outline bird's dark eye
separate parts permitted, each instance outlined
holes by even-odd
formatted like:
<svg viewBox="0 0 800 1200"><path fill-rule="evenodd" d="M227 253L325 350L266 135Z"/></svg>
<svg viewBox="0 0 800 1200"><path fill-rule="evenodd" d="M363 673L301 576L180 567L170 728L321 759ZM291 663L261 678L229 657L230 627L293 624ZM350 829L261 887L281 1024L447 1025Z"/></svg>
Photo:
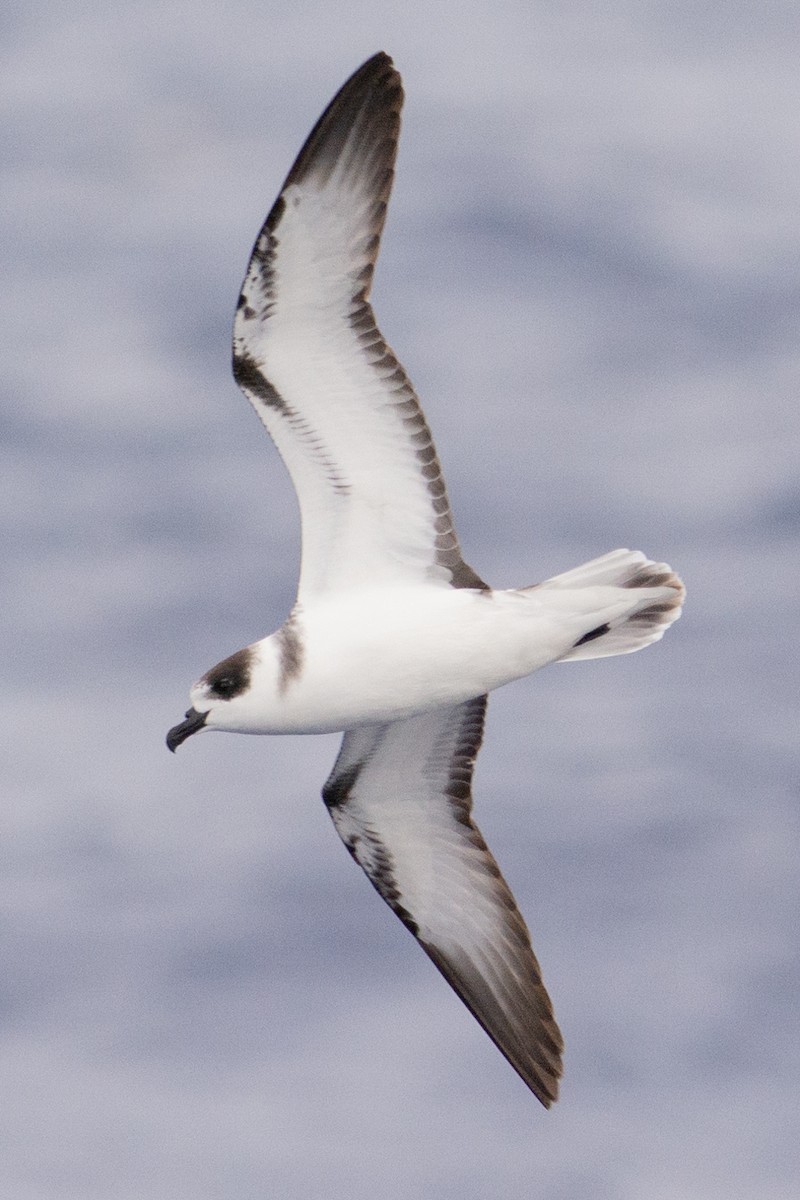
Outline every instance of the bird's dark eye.
<svg viewBox="0 0 800 1200"><path fill-rule="evenodd" d="M204 685L209 695L221 699L229 700L243 692L248 688L250 680L250 665L251 655L249 649L245 649L238 652L219 663L206 674L201 681Z"/></svg>
<svg viewBox="0 0 800 1200"><path fill-rule="evenodd" d="M211 689L215 696L222 699L226 699L231 697L236 694L240 687L240 680L232 675L225 675L214 680Z"/></svg>

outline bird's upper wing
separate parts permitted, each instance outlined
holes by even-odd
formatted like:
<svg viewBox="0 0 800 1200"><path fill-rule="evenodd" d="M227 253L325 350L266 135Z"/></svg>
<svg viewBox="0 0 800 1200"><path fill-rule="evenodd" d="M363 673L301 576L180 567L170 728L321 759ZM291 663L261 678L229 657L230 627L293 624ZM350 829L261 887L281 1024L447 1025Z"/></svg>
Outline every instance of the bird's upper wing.
<svg viewBox="0 0 800 1200"><path fill-rule="evenodd" d="M485 695L452 708L441 709L398 722L359 728L347 732L323 796L342 840L385 901L391 906L537 1098L547 1107L557 1098L563 1045L525 923L493 857L471 817L471 782L474 760L482 740L486 699Z"/></svg>
<svg viewBox="0 0 800 1200"><path fill-rule="evenodd" d="M387 55L380 53L364 64L341 89L310 133L255 244L242 289L234 327L234 375L273 438L287 466L300 500L303 545L298 598L360 585L431 580L466 587L485 586L462 560L434 444L412 386L378 329L368 297L393 177L403 95L400 78Z"/></svg>

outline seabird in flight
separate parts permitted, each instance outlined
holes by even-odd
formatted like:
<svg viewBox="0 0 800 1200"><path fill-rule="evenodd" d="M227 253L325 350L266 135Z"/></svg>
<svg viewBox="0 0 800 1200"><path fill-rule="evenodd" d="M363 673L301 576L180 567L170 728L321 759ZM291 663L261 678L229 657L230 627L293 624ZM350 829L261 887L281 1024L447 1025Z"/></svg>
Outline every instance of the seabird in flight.
<svg viewBox="0 0 800 1200"><path fill-rule="evenodd" d="M628 653L659 639L681 612L684 586L668 565L619 549L534 586L494 591L463 561L433 440L412 385L377 325L368 297L393 178L403 96L400 78L388 56L379 52L343 85L309 135L256 241L242 288L234 325L233 375L269 432L286 464L298 496L302 527L302 559L296 604L281 629L218 663L191 688L191 708L166 739L171 751L201 729L258 734L344 732L341 749L322 794L338 833L356 861L541 1103L548 1107L557 1097L563 1044L524 919L472 816L471 777L483 734L488 692L550 663Z"/></svg>

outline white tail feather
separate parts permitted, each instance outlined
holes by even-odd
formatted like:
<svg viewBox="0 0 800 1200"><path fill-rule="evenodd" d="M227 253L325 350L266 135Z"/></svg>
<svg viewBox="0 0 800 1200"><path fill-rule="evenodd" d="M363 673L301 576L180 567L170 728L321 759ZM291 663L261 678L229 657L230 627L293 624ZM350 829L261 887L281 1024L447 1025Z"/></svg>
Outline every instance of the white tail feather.
<svg viewBox="0 0 800 1200"><path fill-rule="evenodd" d="M562 656L560 661L571 661L630 653L660 639L671 624L680 616L685 589L682 582L667 564L652 561L640 552L618 549L546 581L537 588L571 591L597 589L597 609L590 617L593 622L571 650ZM631 602L620 612L620 603L623 599Z"/></svg>

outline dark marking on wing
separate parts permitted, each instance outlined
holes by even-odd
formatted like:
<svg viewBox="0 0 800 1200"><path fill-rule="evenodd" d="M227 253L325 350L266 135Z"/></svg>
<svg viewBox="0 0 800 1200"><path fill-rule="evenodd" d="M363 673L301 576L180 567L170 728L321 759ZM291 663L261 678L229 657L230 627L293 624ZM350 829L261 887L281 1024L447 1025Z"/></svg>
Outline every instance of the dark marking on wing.
<svg viewBox="0 0 800 1200"><path fill-rule="evenodd" d="M276 199L269 213L262 231L262 235L269 231L274 231L278 225L285 210L286 202L282 193ZM257 243L257 250L259 247L259 243Z"/></svg>
<svg viewBox="0 0 800 1200"><path fill-rule="evenodd" d="M245 320L252 320L258 315L257 311L249 304L247 295L242 291L237 304L237 312L241 312ZM235 372L235 363L234 365L234 374Z"/></svg>
<svg viewBox="0 0 800 1200"><path fill-rule="evenodd" d="M309 134L286 179L282 193L288 185L301 182L312 172L319 177L322 187L328 181L333 171L338 167L349 142L366 147L367 155L348 153L360 171L369 166L377 173L385 173L388 159L389 175L386 197L391 184L391 174L399 132L400 114L403 102L402 83L390 57L383 51L368 60L347 80L328 105ZM285 200L282 194L271 211L267 223L270 229L276 229L284 210Z"/></svg>
<svg viewBox="0 0 800 1200"><path fill-rule="evenodd" d="M239 386L250 395L254 396L263 404L288 418L292 411L275 388L264 375L254 360L244 354L236 354L233 359L233 372L234 378Z"/></svg>
<svg viewBox="0 0 800 1200"><path fill-rule="evenodd" d="M311 424L291 408L263 373L256 362L245 353L236 353L233 358L233 374L237 383L247 395L284 418L307 448L310 455L319 461L334 492L347 495L351 486L341 475L332 456Z"/></svg>
<svg viewBox="0 0 800 1200"><path fill-rule="evenodd" d="M400 901L400 890L395 879L393 858L385 845L371 830L366 830L350 844L345 843L352 856L365 871L381 897L415 937L419 936L419 927L413 916Z"/></svg>
<svg viewBox="0 0 800 1200"><path fill-rule="evenodd" d="M428 901L416 916L406 905L410 902L392 852L393 823L382 827L383 798L395 805L396 819L400 816L408 779L396 759L390 776L384 778L380 763L385 741L390 755L397 754L393 736L399 726L387 725L346 733L339 757L322 794L341 839L375 888L419 942L424 951L537 1098L548 1108L557 1098L563 1043L526 925L498 865L472 818L471 782L475 760L482 741L487 698L483 695L454 709L423 752L423 760L409 764L416 783L407 797L409 805L419 804L418 772L431 783L430 803L436 807L444 799L457 832L455 841L444 835L455 857L444 866L438 898L442 905L442 937L437 936L437 918ZM420 832L412 820L405 834L413 840ZM475 910L463 901L472 888ZM425 840L417 845L424 862ZM455 885L448 898L448 879ZM463 923L463 938L456 930Z"/></svg>
<svg viewBox="0 0 800 1200"><path fill-rule="evenodd" d="M322 798L329 811L345 804L360 773L363 768L363 763L359 762L345 769L339 774L332 773L322 789Z"/></svg>
<svg viewBox="0 0 800 1200"><path fill-rule="evenodd" d="M420 939L420 944L431 960L497 1047L544 1106L548 1108L558 1099L559 1081L562 1074L563 1039L554 1018L550 1000L541 978L538 962L532 953L527 928L519 917L520 928L513 933L524 955L532 960L524 992L524 1008L520 996L512 1009L504 1014L483 974L465 954L456 952L451 954ZM535 1031L535 1042L532 1046L526 1039L527 1030ZM509 892L514 919L519 915Z"/></svg>
<svg viewBox="0 0 800 1200"><path fill-rule="evenodd" d="M357 246L351 247L350 299L347 317L359 348L391 397L391 407L409 442L429 494L432 511L434 562L447 570L453 587L489 591L487 585L463 560L454 527L441 470L429 430L410 381L381 334L368 299L393 180L403 98L402 84L389 56L380 52L361 66L336 94L313 128L292 167L255 243L239 303L239 320L249 320L253 313L265 322L280 301L276 265L280 251L281 223L291 199L285 191L293 185L307 184L317 190L325 187L334 172L357 182L357 191L365 206L358 219L363 231ZM347 492L349 485L314 429L303 423L300 412L290 407L243 348L247 334L243 328L235 338L234 374L242 389L267 408L284 415L315 457L322 460L335 491Z"/></svg>
<svg viewBox="0 0 800 1200"><path fill-rule="evenodd" d="M380 375L383 386L396 395L394 407L403 424L407 439L411 442L420 472L425 482L433 512L435 562L449 571L451 587L490 591L489 587L463 559L454 525L441 466L435 450L431 433L412 385L403 368L384 340L375 322L373 310L366 300L366 284L354 297L348 318L367 361Z"/></svg>
<svg viewBox="0 0 800 1200"><path fill-rule="evenodd" d="M459 549L458 555L459 561L451 566L446 562L442 564L449 567L451 574L451 587L458 588L480 590L487 595L491 594L492 588L461 558Z"/></svg>
<svg viewBox="0 0 800 1200"><path fill-rule="evenodd" d="M400 892L395 879L392 855L372 828L361 826L357 832L345 829L347 818L344 811L364 766L364 761L359 761L337 772L335 768L322 790L322 798L349 853L362 868L380 895L414 936L418 937L419 929L414 918L400 901Z"/></svg>

